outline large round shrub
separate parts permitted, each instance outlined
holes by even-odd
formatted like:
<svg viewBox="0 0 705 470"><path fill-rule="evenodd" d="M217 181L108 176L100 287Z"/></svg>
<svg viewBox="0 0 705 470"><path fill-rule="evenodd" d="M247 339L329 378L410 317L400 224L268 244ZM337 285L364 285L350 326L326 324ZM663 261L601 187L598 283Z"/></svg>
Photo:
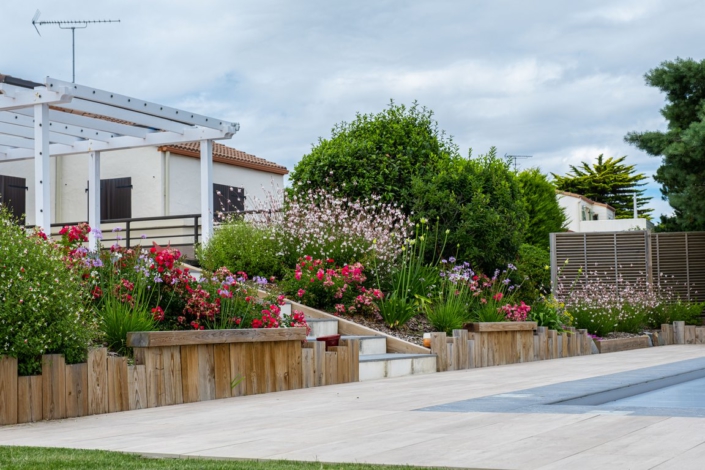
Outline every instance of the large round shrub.
<svg viewBox="0 0 705 470"><path fill-rule="evenodd" d="M233 272L243 271L252 276L259 276L267 278L271 276L280 277L283 273L279 243L276 236L276 226L269 227L261 226L239 219L234 219L223 224L216 230L212 238L198 250L198 259L201 266L210 271L215 271L221 267L226 267Z"/></svg>
<svg viewBox="0 0 705 470"><path fill-rule="evenodd" d="M351 123L343 122L333 127L330 139L321 139L296 166L290 177L296 191L302 194L310 189L327 188L336 188L341 196L354 200L361 200L373 195L379 196L383 202L398 203L408 215L414 199L411 182L414 177L423 177L435 174L437 165L459 155L458 149L451 139L439 130L432 111L415 103L410 107L391 103L386 110L376 114L358 114Z"/></svg>
<svg viewBox="0 0 705 470"><path fill-rule="evenodd" d="M82 288L80 275L74 269L69 269L63 259L63 251L39 235L27 231L15 223L6 210L0 207L0 354L18 358L21 375L38 373L41 368L41 354L62 353L70 364L85 360L87 348L95 332L92 316L87 307L87 289Z"/></svg>
<svg viewBox="0 0 705 470"><path fill-rule="evenodd" d="M528 217L527 231L525 239L526 243L549 249L549 234L553 232L561 232L565 230L567 218L563 210L560 206L556 194L556 188L546 175L536 168L531 168L518 173L518 179L522 192Z"/></svg>
<svg viewBox="0 0 705 470"><path fill-rule="evenodd" d="M523 241L527 218L520 187L516 175L505 160L498 157L493 146L488 154L466 159L458 157L438 171L431 179L415 179L413 188L416 196L414 212L432 222L438 221L441 234L448 230L448 236L444 257L455 256L459 260L469 262L485 273L491 273L496 269L515 261L520 246Z"/></svg>

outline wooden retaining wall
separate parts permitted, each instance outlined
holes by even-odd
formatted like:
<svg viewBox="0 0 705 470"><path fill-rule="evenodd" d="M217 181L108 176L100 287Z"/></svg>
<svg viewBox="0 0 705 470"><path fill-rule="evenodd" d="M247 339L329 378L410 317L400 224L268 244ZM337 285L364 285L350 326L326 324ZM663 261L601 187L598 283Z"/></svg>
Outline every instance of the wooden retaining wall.
<svg viewBox="0 0 705 470"><path fill-rule="evenodd" d="M661 330L653 333L653 345L656 346L686 344L705 344L705 327L690 325L686 325L683 321L679 321L672 324L661 324Z"/></svg>
<svg viewBox="0 0 705 470"><path fill-rule="evenodd" d="M220 330L130 333L127 344L134 348L135 364L129 365L126 357L109 356L106 348L90 349L85 364L66 365L63 355L54 354L42 356L42 375L18 378L17 358L0 357L0 425L59 419L131 410L351 382L359 381L359 340L341 341L339 346L326 349L323 342L304 343L307 331L303 328L251 330Z"/></svg>
<svg viewBox="0 0 705 470"><path fill-rule="evenodd" d="M567 331L562 333L539 326L534 322L504 322L500 323L473 323L468 329L453 330L453 337L447 337L446 333L431 333L431 352L437 355L437 370L440 372L448 370L458 370L552 359L592 354L592 339L587 335L587 330L571 328Z"/></svg>

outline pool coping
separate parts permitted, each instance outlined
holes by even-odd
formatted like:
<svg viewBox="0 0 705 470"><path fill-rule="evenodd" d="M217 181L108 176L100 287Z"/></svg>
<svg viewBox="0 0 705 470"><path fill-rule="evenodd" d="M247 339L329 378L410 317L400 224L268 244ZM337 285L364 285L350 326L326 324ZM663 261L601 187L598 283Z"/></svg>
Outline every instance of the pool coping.
<svg viewBox="0 0 705 470"><path fill-rule="evenodd" d="M509 393L498 394L421 408L414 411L435 412L451 412L466 413L477 412L500 413L542 413L565 414L610 414L640 416L689 417L700 418L705 417L705 408L673 408L618 406L605 404L597 405L561 404L563 402L583 399L600 394L608 394L617 390L624 391L634 386L632 395L639 394L644 385L679 376L687 377L697 375L700 370L705 377L705 357L704 357L617 373L520 390Z"/></svg>

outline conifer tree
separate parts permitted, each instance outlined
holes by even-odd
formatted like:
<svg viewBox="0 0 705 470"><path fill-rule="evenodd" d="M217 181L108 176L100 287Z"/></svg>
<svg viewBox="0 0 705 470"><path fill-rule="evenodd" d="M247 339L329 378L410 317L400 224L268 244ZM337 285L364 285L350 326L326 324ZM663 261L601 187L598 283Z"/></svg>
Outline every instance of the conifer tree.
<svg viewBox="0 0 705 470"><path fill-rule="evenodd" d="M644 182L647 178L643 173L636 173L635 165L628 165L624 163L626 156L618 158L605 158L602 154L597 157L597 162L591 166L588 162L583 162L578 166L570 166L571 172L563 176L552 174L557 189L582 195L594 201L610 205L615 208L615 217L624 219L633 218L633 198L636 193L638 213L639 217L650 219L653 209L646 207L651 198L644 196Z"/></svg>

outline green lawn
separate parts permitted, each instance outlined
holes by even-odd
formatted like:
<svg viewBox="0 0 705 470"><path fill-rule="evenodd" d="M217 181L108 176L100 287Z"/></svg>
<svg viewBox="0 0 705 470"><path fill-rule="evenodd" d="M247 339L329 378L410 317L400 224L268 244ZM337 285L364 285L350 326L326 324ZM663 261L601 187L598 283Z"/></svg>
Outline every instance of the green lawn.
<svg viewBox="0 0 705 470"><path fill-rule="evenodd" d="M147 469L168 469L239 470L405 470L418 470L431 467L419 467L353 464L333 464L310 462L278 461L236 461L193 459L158 459L141 457L134 455L103 451L50 448L0 446L0 469L29 469L58 470L73 469L80 470L103 469Z"/></svg>

